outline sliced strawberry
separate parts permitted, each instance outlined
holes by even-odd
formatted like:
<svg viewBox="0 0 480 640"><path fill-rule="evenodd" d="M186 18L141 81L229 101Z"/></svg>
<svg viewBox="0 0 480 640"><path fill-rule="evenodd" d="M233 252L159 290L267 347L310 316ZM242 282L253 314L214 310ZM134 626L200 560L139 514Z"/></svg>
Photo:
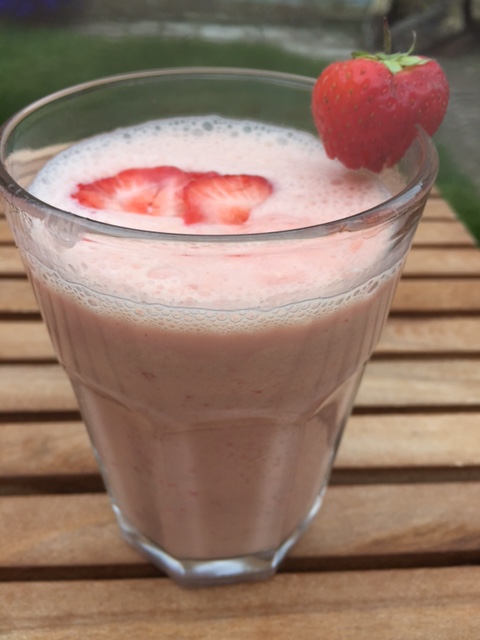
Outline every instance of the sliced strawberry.
<svg viewBox="0 0 480 640"><path fill-rule="evenodd" d="M90 208L128 212L156 216L174 216L183 217L186 224L201 222L232 224L240 224L247 220L252 209L266 199L272 191L270 183L264 177L245 175L231 175L223 176L215 172L186 172L170 165L151 168L134 168L125 170L114 176L87 183L77 184L77 190L71 195L81 204Z"/></svg>
<svg viewBox="0 0 480 640"><path fill-rule="evenodd" d="M250 175L206 175L195 179L184 188L184 197L185 207L184 220L186 224L192 224L200 222L229 224L236 225L244 223L248 218L252 209L262 203L272 192L272 186L269 181L262 177Z"/></svg>
<svg viewBox="0 0 480 640"><path fill-rule="evenodd" d="M193 179L190 175L175 167L166 166L151 168L138 168L125 170L112 177L105 178L86 184L79 184L76 191L72 195L79 203L87 207L97 209L104 209L158 216L181 216L183 212L183 187Z"/></svg>

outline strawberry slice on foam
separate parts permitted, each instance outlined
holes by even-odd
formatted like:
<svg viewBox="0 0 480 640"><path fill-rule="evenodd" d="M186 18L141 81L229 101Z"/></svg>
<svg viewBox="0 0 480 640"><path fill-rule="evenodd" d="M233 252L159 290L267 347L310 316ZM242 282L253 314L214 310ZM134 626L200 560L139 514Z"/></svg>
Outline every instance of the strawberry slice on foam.
<svg viewBox="0 0 480 640"><path fill-rule="evenodd" d="M76 191L72 195L79 203L89 208L119 211L158 216L170 216L183 215L183 188L191 179L189 175L176 167L164 166L151 168L135 168L125 170L112 177L105 178L86 184L79 184Z"/></svg>
<svg viewBox="0 0 480 640"><path fill-rule="evenodd" d="M134 168L125 170L114 176L100 179L91 183L82 183L77 185L77 190L71 195L82 205L90 208L125 212L156 216L174 216L183 217L185 224L204 223L237 225L246 222L252 209L262 203L272 192L272 185L264 177L248 175L221 175L215 172L186 172L170 165L151 168Z"/></svg>
<svg viewBox="0 0 480 640"><path fill-rule="evenodd" d="M200 222L230 224L242 224L247 220L253 208L262 203L272 192L272 187L269 181L262 177L249 175L202 176L187 185L184 190L184 199L186 208L184 218L186 224L192 224Z"/></svg>

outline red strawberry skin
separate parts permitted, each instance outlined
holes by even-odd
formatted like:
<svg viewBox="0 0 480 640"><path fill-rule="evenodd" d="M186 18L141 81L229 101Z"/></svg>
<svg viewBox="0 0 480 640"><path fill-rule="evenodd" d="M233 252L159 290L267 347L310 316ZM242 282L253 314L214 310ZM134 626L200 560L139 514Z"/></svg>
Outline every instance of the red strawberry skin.
<svg viewBox="0 0 480 640"><path fill-rule="evenodd" d="M433 135L442 122L448 105L449 87L444 72L436 61L418 57L418 63L409 65L394 73L382 60L359 57L351 60L333 63L327 67L317 80L312 94L312 110L314 121L328 156L339 159L346 167L353 169L365 168L377 172L398 162L403 156L415 138L417 125L422 126L429 135Z"/></svg>

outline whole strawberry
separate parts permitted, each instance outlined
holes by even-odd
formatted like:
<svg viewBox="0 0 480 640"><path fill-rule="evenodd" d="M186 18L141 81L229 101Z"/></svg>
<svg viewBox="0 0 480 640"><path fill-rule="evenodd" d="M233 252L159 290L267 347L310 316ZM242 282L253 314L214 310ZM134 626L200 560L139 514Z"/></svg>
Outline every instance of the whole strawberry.
<svg viewBox="0 0 480 640"><path fill-rule="evenodd" d="M365 168L377 172L398 162L404 155L417 134L417 125L421 126L429 135L433 135L440 125L446 113L449 97L449 86L444 72L436 61L424 57L408 54L376 54L356 53L351 60L333 63L326 68L315 83L312 99L312 109L314 121L328 156L333 159L337 158L347 167L353 169Z"/></svg>

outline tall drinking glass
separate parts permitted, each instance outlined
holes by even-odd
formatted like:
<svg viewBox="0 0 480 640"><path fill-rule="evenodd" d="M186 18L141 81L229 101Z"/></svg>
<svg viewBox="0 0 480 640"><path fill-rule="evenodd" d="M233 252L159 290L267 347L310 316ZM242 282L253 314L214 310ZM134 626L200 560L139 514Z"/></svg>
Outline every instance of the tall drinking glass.
<svg viewBox="0 0 480 640"><path fill-rule="evenodd" d="M92 82L59 92L28 107L4 125L1 143L0 186L6 213L60 362L71 380L121 531L126 540L182 585L206 585L262 578L272 575L319 509L337 448L365 365L380 336L399 275L437 170L437 157L432 142L422 131L402 162L379 177L385 188L385 202L344 219L282 231L245 234L196 235L192 225L185 234L144 231L99 222L54 207L28 193L29 183L54 154L90 136L156 119L208 115L265 123L297 131L314 132L309 106L313 79L263 71L192 68L136 73Z"/></svg>

